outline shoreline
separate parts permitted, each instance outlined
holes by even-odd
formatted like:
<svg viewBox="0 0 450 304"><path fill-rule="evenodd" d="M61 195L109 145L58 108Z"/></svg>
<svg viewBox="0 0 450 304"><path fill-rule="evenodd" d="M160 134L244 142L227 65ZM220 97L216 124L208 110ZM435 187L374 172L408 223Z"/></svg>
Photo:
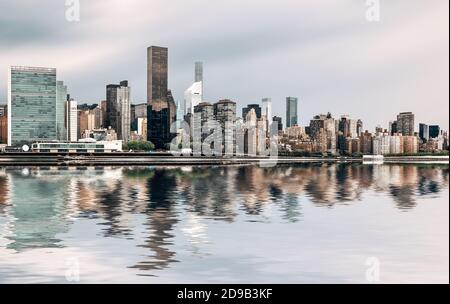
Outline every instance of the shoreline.
<svg viewBox="0 0 450 304"><path fill-rule="evenodd" d="M237 165L258 164L262 166L269 166L290 164L313 163L358 163L370 165L375 163L369 162L364 162L362 158L346 157L280 157L272 159L265 157L209 157L187 156L174 156L168 153L115 153L81 154L37 153L5 153L0 155L0 166L184 166L203 165L207 166L216 165ZM449 156L391 156L385 157L383 163L388 164L396 163L401 164L449 164Z"/></svg>

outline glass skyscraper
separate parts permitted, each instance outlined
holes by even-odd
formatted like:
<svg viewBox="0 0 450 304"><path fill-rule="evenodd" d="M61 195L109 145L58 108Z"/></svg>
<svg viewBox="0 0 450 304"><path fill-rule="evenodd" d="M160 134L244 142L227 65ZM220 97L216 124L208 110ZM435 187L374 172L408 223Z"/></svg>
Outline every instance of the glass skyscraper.
<svg viewBox="0 0 450 304"><path fill-rule="evenodd" d="M56 117L57 139L60 141L67 141L67 132L65 124L65 110L67 99L67 86L65 86L63 81L57 81L56 86Z"/></svg>
<svg viewBox="0 0 450 304"><path fill-rule="evenodd" d="M287 97L286 100L286 127L291 127L295 125L298 125L298 98L294 97Z"/></svg>
<svg viewBox="0 0 450 304"><path fill-rule="evenodd" d="M8 124L10 127L8 130L8 145L13 146L29 145L34 142L40 141L57 140L57 131L56 114L57 110L56 99L57 92L56 85L56 69L52 68L24 67L14 66L9 69L8 90Z"/></svg>
<svg viewBox="0 0 450 304"><path fill-rule="evenodd" d="M172 140L173 136L171 132L171 124L175 122L176 118L176 105L172 95L168 88L168 49L163 47L152 46L147 49L147 103L148 107L147 116L147 126L148 130L147 134L148 140L152 142L156 148L166 148L166 145Z"/></svg>

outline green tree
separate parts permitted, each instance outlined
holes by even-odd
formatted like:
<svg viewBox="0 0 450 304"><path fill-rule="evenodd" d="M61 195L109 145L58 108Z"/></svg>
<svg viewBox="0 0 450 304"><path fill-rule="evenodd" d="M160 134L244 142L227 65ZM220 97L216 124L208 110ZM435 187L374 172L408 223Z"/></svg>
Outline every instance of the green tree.
<svg viewBox="0 0 450 304"><path fill-rule="evenodd" d="M146 141L131 141L127 143L126 146L128 150L139 151L150 151L154 150L155 147L154 147L153 143Z"/></svg>

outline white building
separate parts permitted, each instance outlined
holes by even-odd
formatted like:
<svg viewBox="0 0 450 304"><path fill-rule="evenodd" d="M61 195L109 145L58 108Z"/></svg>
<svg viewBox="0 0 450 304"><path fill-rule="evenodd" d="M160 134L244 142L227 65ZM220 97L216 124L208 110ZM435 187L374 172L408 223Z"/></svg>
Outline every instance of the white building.
<svg viewBox="0 0 450 304"><path fill-rule="evenodd" d="M373 154L376 155L383 155L390 154L390 137L387 133L383 133L383 134L376 135L373 139Z"/></svg>
<svg viewBox="0 0 450 304"><path fill-rule="evenodd" d="M78 117L77 102L73 100L71 100L66 102L66 106L65 108L66 112L65 119L65 126L67 133L67 140L71 142L76 142L78 139Z"/></svg>
<svg viewBox="0 0 450 304"><path fill-rule="evenodd" d="M192 84L184 93L184 103L181 111L185 113L182 113L185 115L189 113L193 114L194 112L194 107L201 103L203 98L203 94L202 81L200 81Z"/></svg>
<svg viewBox="0 0 450 304"><path fill-rule="evenodd" d="M271 129L270 128L272 124L272 102L271 98L263 98L262 101L262 117L263 115L266 121L266 129L269 136L269 134Z"/></svg>
<svg viewBox="0 0 450 304"><path fill-rule="evenodd" d="M389 136L390 140L390 154L399 154L403 153L403 139L401 135L392 135L394 136Z"/></svg>

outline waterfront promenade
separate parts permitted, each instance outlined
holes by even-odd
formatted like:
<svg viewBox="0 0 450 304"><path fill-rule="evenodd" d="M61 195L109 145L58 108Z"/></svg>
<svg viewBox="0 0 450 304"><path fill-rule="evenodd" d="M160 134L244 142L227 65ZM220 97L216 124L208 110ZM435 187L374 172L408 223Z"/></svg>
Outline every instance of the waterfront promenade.
<svg viewBox="0 0 450 304"><path fill-rule="evenodd" d="M243 156L223 157L175 156L169 153L158 152L160 153L107 153L85 154L38 153L4 153L0 154L0 166L108 166L123 165L138 166L203 165L232 165L255 164L271 166L279 164L286 164L324 162L336 163L347 162L363 163L363 158L341 157L291 157L281 156L276 158ZM434 163L449 164L449 156L394 156L384 158L384 163Z"/></svg>

